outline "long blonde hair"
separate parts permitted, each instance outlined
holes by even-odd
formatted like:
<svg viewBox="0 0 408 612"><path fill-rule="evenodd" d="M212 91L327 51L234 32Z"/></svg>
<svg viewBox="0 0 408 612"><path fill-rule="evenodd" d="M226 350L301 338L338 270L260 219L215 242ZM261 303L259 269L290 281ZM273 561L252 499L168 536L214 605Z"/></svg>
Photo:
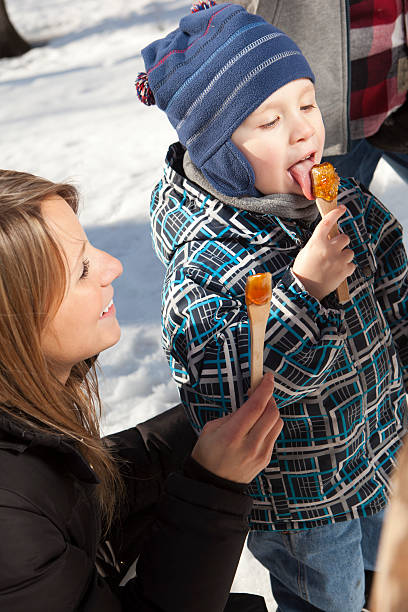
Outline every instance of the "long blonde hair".
<svg viewBox="0 0 408 612"><path fill-rule="evenodd" d="M66 266L63 254L41 214L41 203L46 198L57 195L61 197L77 212L79 199L77 190L71 184L55 183L33 175L16 171L0 170L0 410L32 429L50 431L71 439L93 468L100 481L97 490L102 517L106 528L111 524L116 502L123 490L117 466L100 436L99 422L101 407L94 358L78 364L73 368L65 386L57 379L41 348L41 336L45 327L55 313L63 298L66 286Z"/></svg>

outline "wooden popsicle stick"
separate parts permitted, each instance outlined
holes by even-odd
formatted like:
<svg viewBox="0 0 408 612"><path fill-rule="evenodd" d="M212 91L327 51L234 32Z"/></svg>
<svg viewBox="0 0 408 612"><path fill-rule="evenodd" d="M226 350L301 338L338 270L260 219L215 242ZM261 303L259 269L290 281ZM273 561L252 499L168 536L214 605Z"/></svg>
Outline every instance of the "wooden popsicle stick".
<svg viewBox="0 0 408 612"><path fill-rule="evenodd" d="M250 341L251 353L250 357L251 363L251 389L254 390L259 384L263 375L263 364L264 342L267 321L270 309L270 304L266 304L262 306L254 304L248 307L248 311L250 323Z"/></svg>
<svg viewBox="0 0 408 612"><path fill-rule="evenodd" d="M250 327L250 342L251 388L252 392L258 386L263 376L263 357L266 326L270 310L272 286L270 273L263 273L248 277L246 285L246 302Z"/></svg>
<svg viewBox="0 0 408 612"><path fill-rule="evenodd" d="M313 195L316 197L316 203L322 217L332 210L337 207L337 196L340 180L333 166L328 161L323 163L314 165L311 170L311 179ZM340 303L344 303L350 299L347 280L346 278L337 289L337 295ZM337 224L328 235L331 239L339 233Z"/></svg>
<svg viewBox="0 0 408 612"><path fill-rule="evenodd" d="M322 198L316 197L316 203L322 218L332 210L337 207L337 198L329 201ZM336 290L339 302L342 304L346 302L350 299L348 285L346 278L338 287ZM338 235L339 231L337 224L331 229L328 235L330 239Z"/></svg>

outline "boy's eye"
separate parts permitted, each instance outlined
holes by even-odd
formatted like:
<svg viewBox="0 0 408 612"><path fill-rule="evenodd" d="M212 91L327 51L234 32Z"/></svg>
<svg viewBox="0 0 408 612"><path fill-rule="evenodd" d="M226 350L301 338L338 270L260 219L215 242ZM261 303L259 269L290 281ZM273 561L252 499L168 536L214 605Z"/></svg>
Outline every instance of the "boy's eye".
<svg viewBox="0 0 408 612"><path fill-rule="evenodd" d="M279 118L280 117L278 117L273 120L265 124L261 125L262 130L263 129L267 129L273 127L278 124Z"/></svg>
<svg viewBox="0 0 408 612"><path fill-rule="evenodd" d="M89 268L89 259L84 259L82 263L83 269L82 268L82 273L80 277L80 279L83 279L87 277L88 276Z"/></svg>

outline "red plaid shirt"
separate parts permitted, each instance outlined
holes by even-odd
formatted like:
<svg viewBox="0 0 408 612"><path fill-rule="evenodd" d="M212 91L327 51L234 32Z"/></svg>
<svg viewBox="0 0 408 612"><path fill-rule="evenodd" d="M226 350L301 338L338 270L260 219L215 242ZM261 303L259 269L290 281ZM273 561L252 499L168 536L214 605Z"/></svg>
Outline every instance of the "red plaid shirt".
<svg viewBox="0 0 408 612"><path fill-rule="evenodd" d="M351 99L350 103L351 135L352 139L367 137L377 132L386 117L404 103L408 88L408 39L407 35L408 13L408 0L350 0L350 48L351 70Z"/></svg>

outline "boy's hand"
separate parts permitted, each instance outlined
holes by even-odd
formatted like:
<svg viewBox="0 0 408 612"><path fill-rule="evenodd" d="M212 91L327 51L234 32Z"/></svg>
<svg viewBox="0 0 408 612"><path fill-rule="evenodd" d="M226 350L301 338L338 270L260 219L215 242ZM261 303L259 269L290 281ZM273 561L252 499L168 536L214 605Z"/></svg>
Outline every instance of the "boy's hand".
<svg viewBox="0 0 408 612"><path fill-rule="evenodd" d="M347 209L341 205L334 210L330 212L320 221L306 245L299 253L295 260L292 270L310 294L320 300L337 288L344 280L354 272L356 266L353 262L354 252L350 249L346 248L350 242L350 238L342 233L331 239L327 235Z"/></svg>
<svg viewBox="0 0 408 612"><path fill-rule="evenodd" d="M241 483L249 483L269 463L275 442L282 428L283 423L272 395L274 388L274 381L272 373L267 373L249 399L234 413L207 423L204 428L192 452L192 457L206 469L222 478Z"/></svg>

